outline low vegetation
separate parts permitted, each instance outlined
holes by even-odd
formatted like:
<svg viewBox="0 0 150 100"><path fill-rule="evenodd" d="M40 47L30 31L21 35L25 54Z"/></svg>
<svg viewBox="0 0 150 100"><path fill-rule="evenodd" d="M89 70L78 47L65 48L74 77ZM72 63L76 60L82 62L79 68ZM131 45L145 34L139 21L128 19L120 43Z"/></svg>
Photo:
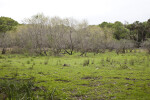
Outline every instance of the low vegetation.
<svg viewBox="0 0 150 100"><path fill-rule="evenodd" d="M85 99L90 100L107 100L120 99L125 100L123 99L129 100L133 99L144 100L148 100L150 97L150 79L149 75L150 71L150 57L147 53L136 50L136 52L128 53L117 54L113 51L114 52L108 52L96 54L92 53L87 53L85 57L80 56L80 53L75 53L72 55L63 54L63 56L36 56L12 54L6 55L0 55L0 99L9 100L15 99L30 100L34 99L37 100L43 99L48 100L63 100L61 99L70 100L81 100Z"/></svg>

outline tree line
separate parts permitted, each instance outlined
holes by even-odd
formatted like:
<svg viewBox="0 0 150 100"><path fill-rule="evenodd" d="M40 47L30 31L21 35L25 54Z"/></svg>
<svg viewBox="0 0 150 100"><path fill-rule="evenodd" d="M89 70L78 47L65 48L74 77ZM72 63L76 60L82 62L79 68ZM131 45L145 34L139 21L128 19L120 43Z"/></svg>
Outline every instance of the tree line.
<svg viewBox="0 0 150 100"><path fill-rule="evenodd" d="M121 22L117 21L114 23L102 22L104 23L99 24L99 26L103 28L104 27L106 27L114 29L114 38L118 40L123 39L128 39L133 40L139 43L140 43L148 39L149 37L150 39L150 19L144 22L135 21L135 22L131 24L125 23L127 24L122 24Z"/></svg>
<svg viewBox="0 0 150 100"><path fill-rule="evenodd" d="M118 21L114 23L112 23L104 22L98 25L88 25L88 23L86 20L78 21L72 18L65 18L63 19L59 17L54 17L50 18L42 14L38 14L31 17L32 18L25 19L23 24L20 24L16 21L10 18L6 17L0 17L0 47L3 55L4 54L5 54L7 50L10 50L12 54L13 53L26 53L42 55L52 55L50 54L58 55L61 53L65 53L71 55L75 52L80 52L81 56L86 55L87 52L94 52L94 54L99 53L103 53L107 50L111 51L115 50L117 54L122 53L124 53L128 51L132 52L132 50L136 48L143 47L149 48L150 46L149 47L150 42L149 42L148 38L150 38L150 20L149 20L145 22L140 22L136 21L135 23L131 24L122 24L122 23Z"/></svg>

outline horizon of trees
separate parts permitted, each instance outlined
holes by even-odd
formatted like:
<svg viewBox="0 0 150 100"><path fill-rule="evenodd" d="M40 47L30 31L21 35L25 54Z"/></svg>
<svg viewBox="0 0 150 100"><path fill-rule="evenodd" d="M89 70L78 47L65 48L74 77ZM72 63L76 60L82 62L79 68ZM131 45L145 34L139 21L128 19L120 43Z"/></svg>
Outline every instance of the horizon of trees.
<svg viewBox="0 0 150 100"><path fill-rule="evenodd" d="M72 18L67 18L63 19L59 17L54 17L50 18L41 14L37 14L25 20L23 24L18 24L18 22L10 18L6 17L0 17L0 48L4 48L2 50L2 54L5 54L7 48L10 48L12 53L23 53L27 52L32 54L49 55L50 51L52 54L57 55L63 52L72 55L74 51L75 52L81 52L81 55L86 55L87 52L102 53L108 50L110 51L115 50L117 54L121 52L122 53L124 53L129 50L131 51L135 48L143 47L147 49L150 53L150 40L149 42L150 34L150 18L149 20L145 22L141 22L137 21L131 24L124 24L118 21L114 23L112 23L104 22L98 25L88 25L88 22L84 20L82 21L78 21Z"/></svg>

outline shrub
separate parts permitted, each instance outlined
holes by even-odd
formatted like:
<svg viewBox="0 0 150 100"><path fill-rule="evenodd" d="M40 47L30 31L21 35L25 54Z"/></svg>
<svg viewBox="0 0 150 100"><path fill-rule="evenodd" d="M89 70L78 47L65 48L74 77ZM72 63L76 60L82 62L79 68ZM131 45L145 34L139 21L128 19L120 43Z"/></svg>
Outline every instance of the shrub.
<svg viewBox="0 0 150 100"><path fill-rule="evenodd" d="M27 64L30 64L30 61L27 61Z"/></svg>
<svg viewBox="0 0 150 100"><path fill-rule="evenodd" d="M89 58L88 60L84 60L83 65L84 66L88 66L90 61L89 62Z"/></svg>

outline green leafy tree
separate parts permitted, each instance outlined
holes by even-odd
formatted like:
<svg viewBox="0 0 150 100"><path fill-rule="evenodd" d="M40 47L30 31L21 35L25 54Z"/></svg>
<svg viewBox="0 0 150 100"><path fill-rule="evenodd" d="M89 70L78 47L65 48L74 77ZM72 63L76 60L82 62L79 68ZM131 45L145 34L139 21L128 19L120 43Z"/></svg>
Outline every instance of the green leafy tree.
<svg viewBox="0 0 150 100"><path fill-rule="evenodd" d="M130 39L137 41L138 44L139 42L139 44L144 41L148 38L150 38L150 33L149 35L150 29L150 21L149 20L145 22L141 22L137 21L132 24L127 25L126 28L128 28L130 31Z"/></svg>
<svg viewBox="0 0 150 100"><path fill-rule="evenodd" d="M126 28L125 27L121 22L117 21L118 22L115 22L113 26L114 32L114 38L118 40L123 39L128 39L129 34L129 30Z"/></svg>
<svg viewBox="0 0 150 100"><path fill-rule="evenodd" d="M148 19L147 24L146 37L146 38L150 38L150 19Z"/></svg>
<svg viewBox="0 0 150 100"><path fill-rule="evenodd" d="M0 17L0 38L2 42L2 44L1 44L3 49L2 52L2 54L5 54L6 50L5 39L4 39L6 35L6 32L9 31L16 29L16 27L18 24L18 22L8 17Z"/></svg>
<svg viewBox="0 0 150 100"><path fill-rule="evenodd" d="M109 28L113 31L112 34L113 32L113 37L118 40L123 39L128 39L129 37L129 29L126 28L125 25L124 26L121 22L117 21L114 23L112 23L104 22L98 25L102 28L106 28L104 27Z"/></svg>
<svg viewBox="0 0 150 100"><path fill-rule="evenodd" d="M102 23L98 25L102 28L107 27L108 28L112 28L113 24L114 23L102 22Z"/></svg>

